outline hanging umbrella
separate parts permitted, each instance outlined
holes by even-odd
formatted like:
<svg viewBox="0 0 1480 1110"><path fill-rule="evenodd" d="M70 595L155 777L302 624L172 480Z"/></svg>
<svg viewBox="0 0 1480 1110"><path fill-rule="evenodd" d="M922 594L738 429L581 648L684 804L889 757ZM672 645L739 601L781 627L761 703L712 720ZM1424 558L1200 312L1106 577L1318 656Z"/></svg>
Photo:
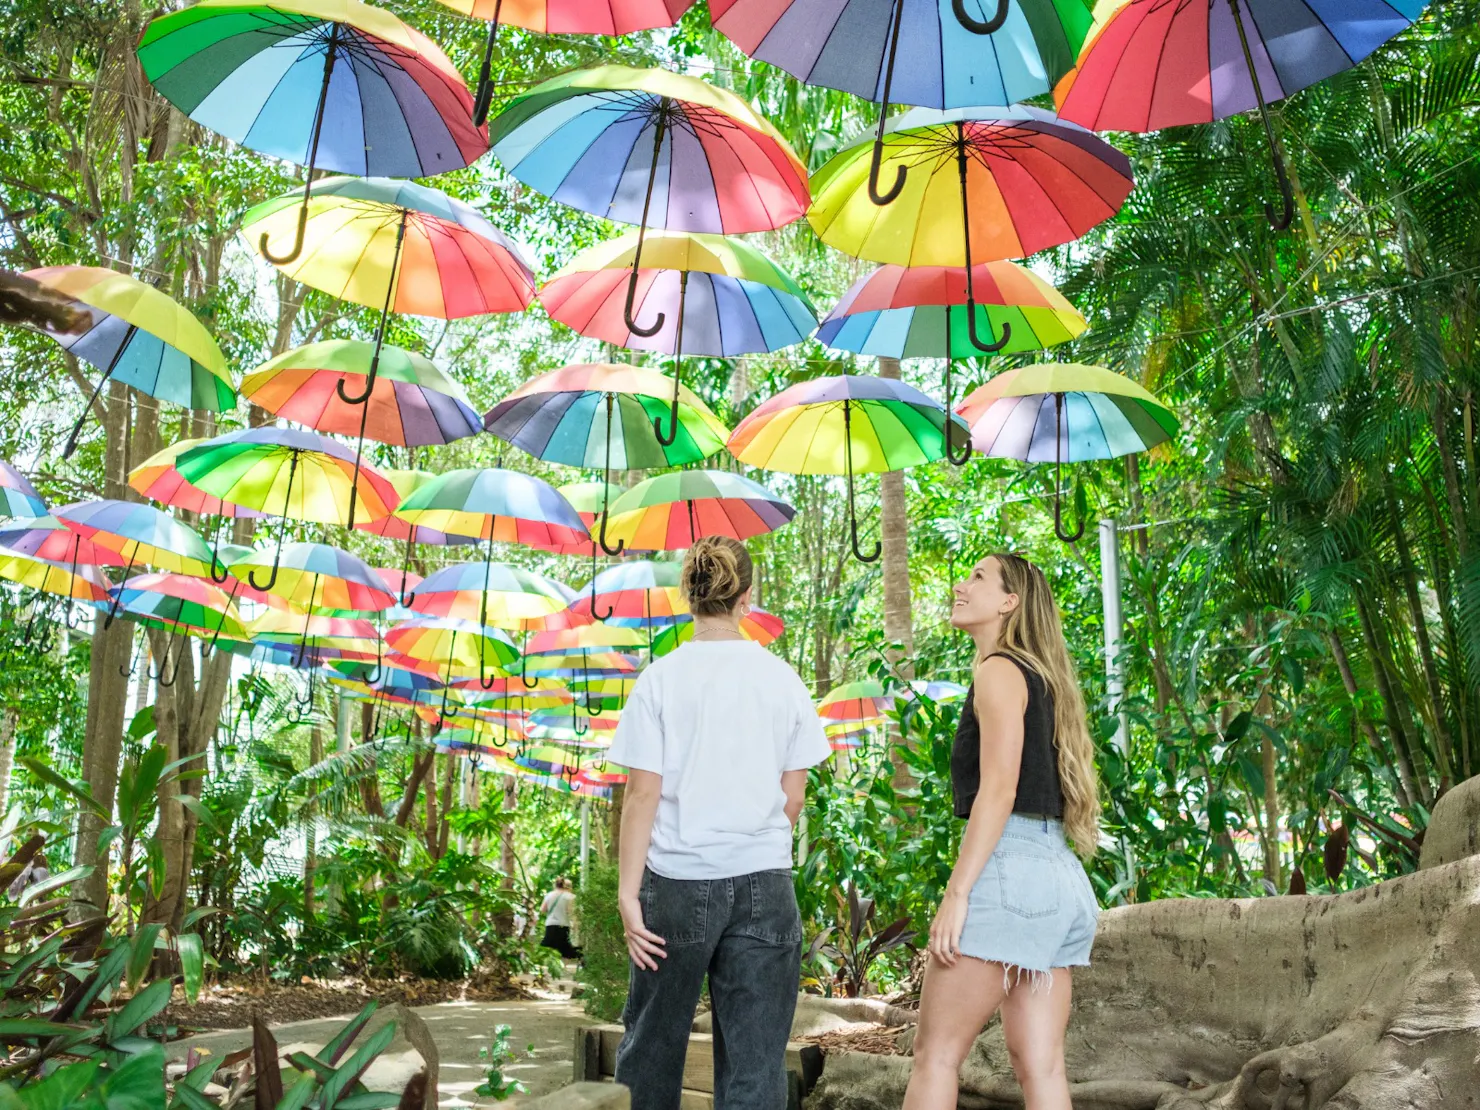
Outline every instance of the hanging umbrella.
<svg viewBox="0 0 1480 1110"><path fill-rule="evenodd" d="M464 390L425 356L393 346L381 345L376 383L363 407L345 404L337 387L350 382L358 393L369 372L376 345L362 340L324 340L296 348L270 360L243 377L241 395L275 415L320 432L355 435L364 416L366 438L399 446L441 445L482 431L481 419L467 400Z"/></svg>
<svg viewBox="0 0 1480 1110"><path fill-rule="evenodd" d="M100 606L109 602L112 583L99 567L74 561L69 564L31 557L0 547L0 577L39 592L57 595L67 599L67 624L71 626L71 601L79 600ZM22 637L22 643L30 644L41 608L38 604L33 610Z"/></svg>
<svg viewBox="0 0 1480 1110"><path fill-rule="evenodd" d="M230 503L196 488L183 478L176 467L179 457L195 447L208 442L206 438L186 438L162 449L130 471L128 480L131 488L149 499L171 507L205 516L259 518L266 514Z"/></svg>
<svg viewBox="0 0 1480 1110"><path fill-rule="evenodd" d="M641 481L611 504L609 514L608 533L635 548L650 550L686 549L702 536L717 535L743 540L783 527L793 519L796 509L757 483L729 472L686 470L661 475Z"/></svg>
<svg viewBox="0 0 1480 1110"><path fill-rule="evenodd" d="M556 487L557 492L574 508L588 531L588 538L572 544L528 545L554 554L573 555L595 558L598 550L598 541L594 538L599 531L600 521L606 507L619 496L624 488L605 481L595 480L566 483Z"/></svg>
<svg viewBox="0 0 1480 1110"><path fill-rule="evenodd" d="M957 0L906 4L905 0L890 0L885 14L878 4L854 0L718 0L710 5L713 24L747 54L785 69L806 84L822 85L881 102L869 180L869 193L875 205L888 205L899 195L907 174L900 167L888 192L879 189L881 151L891 101L937 108L1008 106L1046 92L1070 69L1093 23L1093 0ZM906 62L896 77L896 62Z"/></svg>
<svg viewBox="0 0 1480 1110"><path fill-rule="evenodd" d="M449 691L446 687L456 678L478 677L482 682L489 667L503 668L519 657L517 649L504 631L492 627L454 618L419 617L394 624L385 634L385 642L394 654L389 657L394 666L403 658L411 665L407 668L440 675L444 685L441 714L446 716Z"/></svg>
<svg viewBox="0 0 1480 1110"><path fill-rule="evenodd" d="M945 451L945 430L948 421L964 431L965 425L929 397L900 381L873 377L842 375L798 383L761 404L738 425L727 446L742 463L770 470L804 474L841 474L847 477L850 536L854 556L864 563L877 561L883 548L878 542L869 556L860 549L854 499L854 474L897 470L940 459Z"/></svg>
<svg viewBox="0 0 1480 1110"><path fill-rule="evenodd" d="M944 406L952 407L952 360L975 356L977 349L970 341L964 308L967 297L965 267L908 267L887 265L857 281L819 327L817 337L827 346L856 353L900 359L920 357L945 358ZM1088 329L1084 317L1051 285L1026 268L1008 260L975 264L973 278L978 330L1005 354L1042 349L1073 339ZM971 456L968 443L960 456L948 445L947 458L959 466Z"/></svg>
<svg viewBox="0 0 1480 1110"><path fill-rule="evenodd" d="M1346 3L1290 3L1286 0L1209 0L1192 4L1181 0L1129 0L1107 17L1085 44L1076 66L1054 92L1063 118L1097 130L1145 132L1173 126L1207 123L1257 109L1264 128L1284 206L1280 216L1266 203L1266 217L1276 230L1288 229L1293 217L1293 193L1266 105L1356 65L1419 18L1428 0L1352 0Z"/></svg>
<svg viewBox="0 0 1480 1110"><path fill-rule="evenodd" d="M316 169L363 176L423 177L467 167L487 150L486 134L471 121L472 102L460 74L437 45L388 11L352 0L203 0L195 5L151 20L140 39L137 53L145 76L158 92L193 120L250 149L305 166L306 180L292 248L280 259L270 255L264 236L262 252L278 265L294 261L302 247Z"/></svg>
<svg viewBox="0 0 1480 1110"><path fill-rule="evenodd" d="M163 687L173 686L186 650L183 644L175 647L183 635L210 637L206 652L216 646L222 637L230 641L246 641L250 636L230 595L199 577L174 573L135 575L112 590L115 606L140 624L171 633L158 662L158 671L150 673ZM173 668L167 667L171 650L175 651Z"/></svg>
<svg viewBox="0 0 1480 1110"><path fill-rule="evenodd" d="M778 639L785 629L785 623L781 618L758 608L753 608L740 619L740 630L745 638L766 646ZM654 638L652 652L654 658L668 654L683 643L692 639L696 627L690 618L667 627Z"/></svg>
<svg viewBox="0 0 1480 1110"><path fill-rule="evenodd" d="M186 308L151 285L110 269L86 266L56 266L29 271L26 276L86 307L91 323L83 332L51 333L68 351L103 371L66 441L62 458L70 458L92 405L106 383L113 379L150 396L187 408L223 411L235 407L236 399L224 356L209 332Z"/></svg>
<svg viewBox="0 0 1480 1110"><path fill-rule="evenodd" d="M704 458L722 449L728 430L700 399L683 386L652 370L609 364L584 364L565 367L530 380L484 415L487 430L544 461L573 466L603 469L603 482L608 481L611 469L650 469L681 465ZM657 418L670 408L670 395L679 396L674 436L665 444L660 438ZM598 530L599 545L609 556L622 553L624 545L610 546ZM606 503L600 515L602 529L606 524Z"/></svg>
<svg viewBox="0 0 1480 1110"><path fill-rule="evenodd" d="M376 469L360 465L358 457L336 441L315 433L292 429L262 427L227 433L204 442L180 455L175 465L184 479L201 490L236 505L282 517L276 550L281 555L288 520L345 525L351 523L355 495L365 500L367 518L376 519L389 514L400 502L394 488ZM260 590L271 590L280 569L277 558L266 584L249 577L249 584Z"/></svg>
<svg viewBox="0 0 1480 1110"><path fill-rule="evenodd" d="M193 529L152 506L120 500L104 499L77 503L56 509L54 515L63 525L98 547L108 550L125 561L125 578L136 564L149 565L167 571L202 577L207 576L212 560L212 551Z"/></svg>
<svg viewBox="0 0 1480 1110"><path fill-rule="evenodd" d="M31 518L47 515L45 503L27 478L9 463L0 462L0 517Z"/></svg>
<svg viewBox="0 0 1480 1110"><path fill-rule="evenodd" d="M607 219L639 226L624 304L624 320L630 332L651 337L662 328L666 317L661 312L650 325L637 325L633 313L645 233L650 228L723 234L776 230L801 217L809 200L806 169L778 131L743 100L704 81L659 70L610 65L572 71L549 79L512 101L488 129L495 154L516 178L554 200ZM647 186L640 197L631 184L645 177Z"/></svg>
<svg viewBox="0 0 1480 1110"><path fill-rule="evenodd" d="M1130 160L1097 136L1042 109L1019 105L991 112L976 108L950 110L916 109L889 121L880 147L857 142L828 161L813 179L814 199L808 219L821 240L857 258L906 266L965 267L967 336L971 347L988 354L1003 348L1004 338L988 344L977 332L976 262L1022 257L1076 239L1117 212L1132 188ZM870 163L880 166L910 173L897 200L882 209L869 197Z"/></svg>
<svg viewBox="0 0 1480 1110"><path fill-rule="evenodd" d="M474 124L480 127L485 123L492 93L491 60L499 25L506 24L545 34L569 34L623 36L640 31L672 26L692 4L694 0L439 0L445 5L470 17L489 21L489 25L474 101Z"/></svg>
<svg viewBox="0 0 1480 1110"><path fill-rule="evenodd" d="M278 570L274 583L262 590L285 600L298 609L310 612L335 611L380 612L393 605L397 599L378 572L356 556L327 544L308 542L285 543L273 556L263 549L253 550L230 563L229 574L249 584L259 570L276 563Z"/></svg>
<svg viewBox="0 0 1480 1110"><path fill-rule="evenodd" d="M566 751L552 744L539 744L520 752L514 761L520 766L545 774L561 774L578 770L582 758L575 753Z"/></svg>
<svg viewBox="0 0 1480 1110"><path fill-rule="evenodd" d="M966 397L956 411L970 424L973 447L986 456L1055 463L1055 532L1063 542L1074 542L1085 532L1084 520L1073 534L1066 533L1062 522L1060 468L1063 463L1112 458L1143 451L1173 438L1179 426L1174 413L1151 393L1129 379L1101 367L1062 363L1025 367L1001 373Z"/></svg>
<svg viewBox="0 0 1480 1110"><path fill-rule="evenodd" d="M604 755L593 755L584 760L572 780L575 785L588 785L594 787L609 787L625 783L628 778L627 769L608 763Z"/></svg>
<svg viewBox="0 0 1480 1110"><path fill-rule="evenodd" d="M381 655L380 637L370 620L350 619L315 614L273 610L266 613L249 625L252 638L257 644L294 649L299 659L305 658L310 648L318 661L345 660L367 664Z"/></svg>
<svg viewBox="0 0 1480 1110"><path fill-rule="evenodd" d="M124 556L94 543L63 523L54 516L48 515L32 518L19 518L0 525L0 555L19 554L31 558L73 566L95 566L124 567L129 562Z"/></svg>
<svg viewBox="0 0 1480 1110"><path fill-rule="evenodd" d="M432 528L413 524L393 514L378 520L357 522L353 528L379 536L383 539L405 541L403 560L399 572L382 572L382 575L395 573L397 579L391 584L401 606L408 606L410 592L420 577L409 571L415 544L428 544L436 546L455 546L477 544L477 537L451 535ZM402 502L414 491L438 477L429 471L415 470L384 469L381 473L391 482Z"/></svg>
<svg viewBox="0 0 1480 1110"><path fill-rule="evenodd" d="M886 692L882 684L875 680L863 680L843 684L835 688L820 700L818 711L821 717L834 721L860 721L882 717L894 703L894 696Z"/></svg>
<svg viewBox="0 0 1480 1110"><path fill-rule="evenodd" d="M638 233L631 232L587 250L570 262L544 286L539 295L550 316L584 335L632 349L658 351L675 356L674 384L679 385L682 355L730 356L773 351L802 342L816 326L816 313L801 287L771 259L749 244L722 236L680 232L655 232L647 238L633 309L639 316L656 307L661 318L673 321L650 336L628 329L623 314L623 296L629 280L628 270L636 256ZM656 435L665 447L673 443L680 397L675 388L668 433L656 422Z"/></svg>
<svg viewBox="0 0 1480 1110"><path fill-rule="evenodd" d="M594 616L609 623L642 627L651 635L654 627L663 627L689 616L689 608L680 588L681 565L675 562L632 560L610 567L593 577L591 582L571 605L571 609L583 617ZM602 604L607 609L604 614L599 611Z"/></svg>
<svg viewBox="0 0 1480 1110"><path fill-rule="evenodd" d="M289 234L288 215L297 194L290 194L256 206L244 216L243 230L261 230L261 252L287 275L336 297L381 311L361 391L351 396L342 377L333 387L340 402L361 408L355 459L361 456L390 311L448 319L524 310L535 294L534 276L517 247L474 208L435 189L408 182L384 179L335 178L315 184L315 197L300 210L299 228L307 224L305 255L275 262L267 247L271 237ZM354 524L354 500L352 496L349 523Z"/></svg>

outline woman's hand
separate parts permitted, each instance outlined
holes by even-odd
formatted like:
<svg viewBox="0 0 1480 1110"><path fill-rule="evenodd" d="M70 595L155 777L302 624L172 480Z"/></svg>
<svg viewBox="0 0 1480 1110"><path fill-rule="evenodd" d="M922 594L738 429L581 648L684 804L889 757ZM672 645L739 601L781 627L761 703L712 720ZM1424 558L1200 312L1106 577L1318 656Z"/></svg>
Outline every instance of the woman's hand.
<svg viewBox="0 0 1480 1110"><path fill-rule="evenodd" d="M931 958L945 967L954 967L960 955L959 942L964 926L967 910L967 899L964 892L958 892L948 888L938 911L930 927L928 949Z"/></svg>
<svg viewBox="0 0 1480 1110"><path fill-rule="evenodd" d="M656 959L666 958L665 941L645 927L640 899L635 895L619 896L619 909L624 928L629 955L634 965L643 970L656 971L658 967Z"/></svg>

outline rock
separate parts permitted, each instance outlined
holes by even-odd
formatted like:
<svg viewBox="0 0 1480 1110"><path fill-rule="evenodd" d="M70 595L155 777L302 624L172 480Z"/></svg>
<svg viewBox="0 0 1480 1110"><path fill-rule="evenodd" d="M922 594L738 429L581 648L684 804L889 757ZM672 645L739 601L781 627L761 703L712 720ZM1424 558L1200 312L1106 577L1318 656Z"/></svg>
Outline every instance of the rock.
<svg viewBox="0 0 1480 1110"><path fill-rule="evenodd" d="M1426 869L1454 862L1460 859L1480 853L1480 775L1458 784L1442 797L1436 805L1423 841L1420 860L1420 869Z"/></svg>
<svg viewBox="0 0 1480 1110"><path fill-rule="evenodd" d="M915 1012L870 999L827 998L804 993L799 994L791 1031L791 1038L810 1037L856 1025L874 1025L901 1026L913 1023L917 1018ZM707 1012L698 1015L693 1024L693 1032L713 1033L712 1015Z"/></svg>

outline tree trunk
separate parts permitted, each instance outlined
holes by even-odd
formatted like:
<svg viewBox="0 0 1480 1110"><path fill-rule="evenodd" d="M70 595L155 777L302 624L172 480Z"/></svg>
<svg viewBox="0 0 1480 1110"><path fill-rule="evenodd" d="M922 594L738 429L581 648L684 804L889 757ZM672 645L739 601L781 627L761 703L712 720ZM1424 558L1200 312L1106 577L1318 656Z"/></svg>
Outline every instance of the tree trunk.
<svg viewBox="0 0 1480 1110"><path fill-rule="evenodd" d="M15 745L15 737L18 721L18 710L13 707L7 707L0 718L0 825L4 824L12 776Z"/></svg>
<svg viewBox="0 0 1480 1110"><path fill-rule="evenodd" d="M506 908L501 911L495 921L495 928L499 935L508 936L513 932L513 898L516 863L513 821L506 821L500 832L502 877L499 888L505 893ZM505 812L513 812L517 803L517 780L512 776L505 776L503 787ZM620 808L614 804L614 811Z"/></svg>
<svg viewBox="0 0 1480 1110"><path fill-rule="evenodd" d="M453 799L453 787L456 764L456 758L449 752L444 757L444 765L441 786L441 813L436 832L436 857L440 859L447 854L450 837L450 816Z"/></svg>
<svg viewBox="0 0 1480 1110"><path fill-rule="evenodd" d="M909 524L903 471L892 471L880 475L880 494L884 633L891 646L885 651L898 676L907 681L914 677L913 652L912 592L909 565ZM891 724L891 754L895 789L911 789L917 784L898 751L906 742L904 736ZM895 358L878 358L879 377L899 381L901 364Z"/></svg>

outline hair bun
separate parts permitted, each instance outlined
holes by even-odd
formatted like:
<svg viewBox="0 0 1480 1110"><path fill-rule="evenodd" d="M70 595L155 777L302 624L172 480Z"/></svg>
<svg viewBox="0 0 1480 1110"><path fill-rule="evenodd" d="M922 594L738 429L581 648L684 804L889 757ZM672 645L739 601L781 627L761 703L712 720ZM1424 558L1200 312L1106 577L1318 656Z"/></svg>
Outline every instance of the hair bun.
<svg viewBox="0 0 1480 1110"><path fill-rule="evenodd" d="M752 582L753 568L750 557L743 544L731 538L722 536L707 536L701 538L690 547L684 561L680 582L682 591L693 613L697 615L716 615L730 611Z"/></svg>

